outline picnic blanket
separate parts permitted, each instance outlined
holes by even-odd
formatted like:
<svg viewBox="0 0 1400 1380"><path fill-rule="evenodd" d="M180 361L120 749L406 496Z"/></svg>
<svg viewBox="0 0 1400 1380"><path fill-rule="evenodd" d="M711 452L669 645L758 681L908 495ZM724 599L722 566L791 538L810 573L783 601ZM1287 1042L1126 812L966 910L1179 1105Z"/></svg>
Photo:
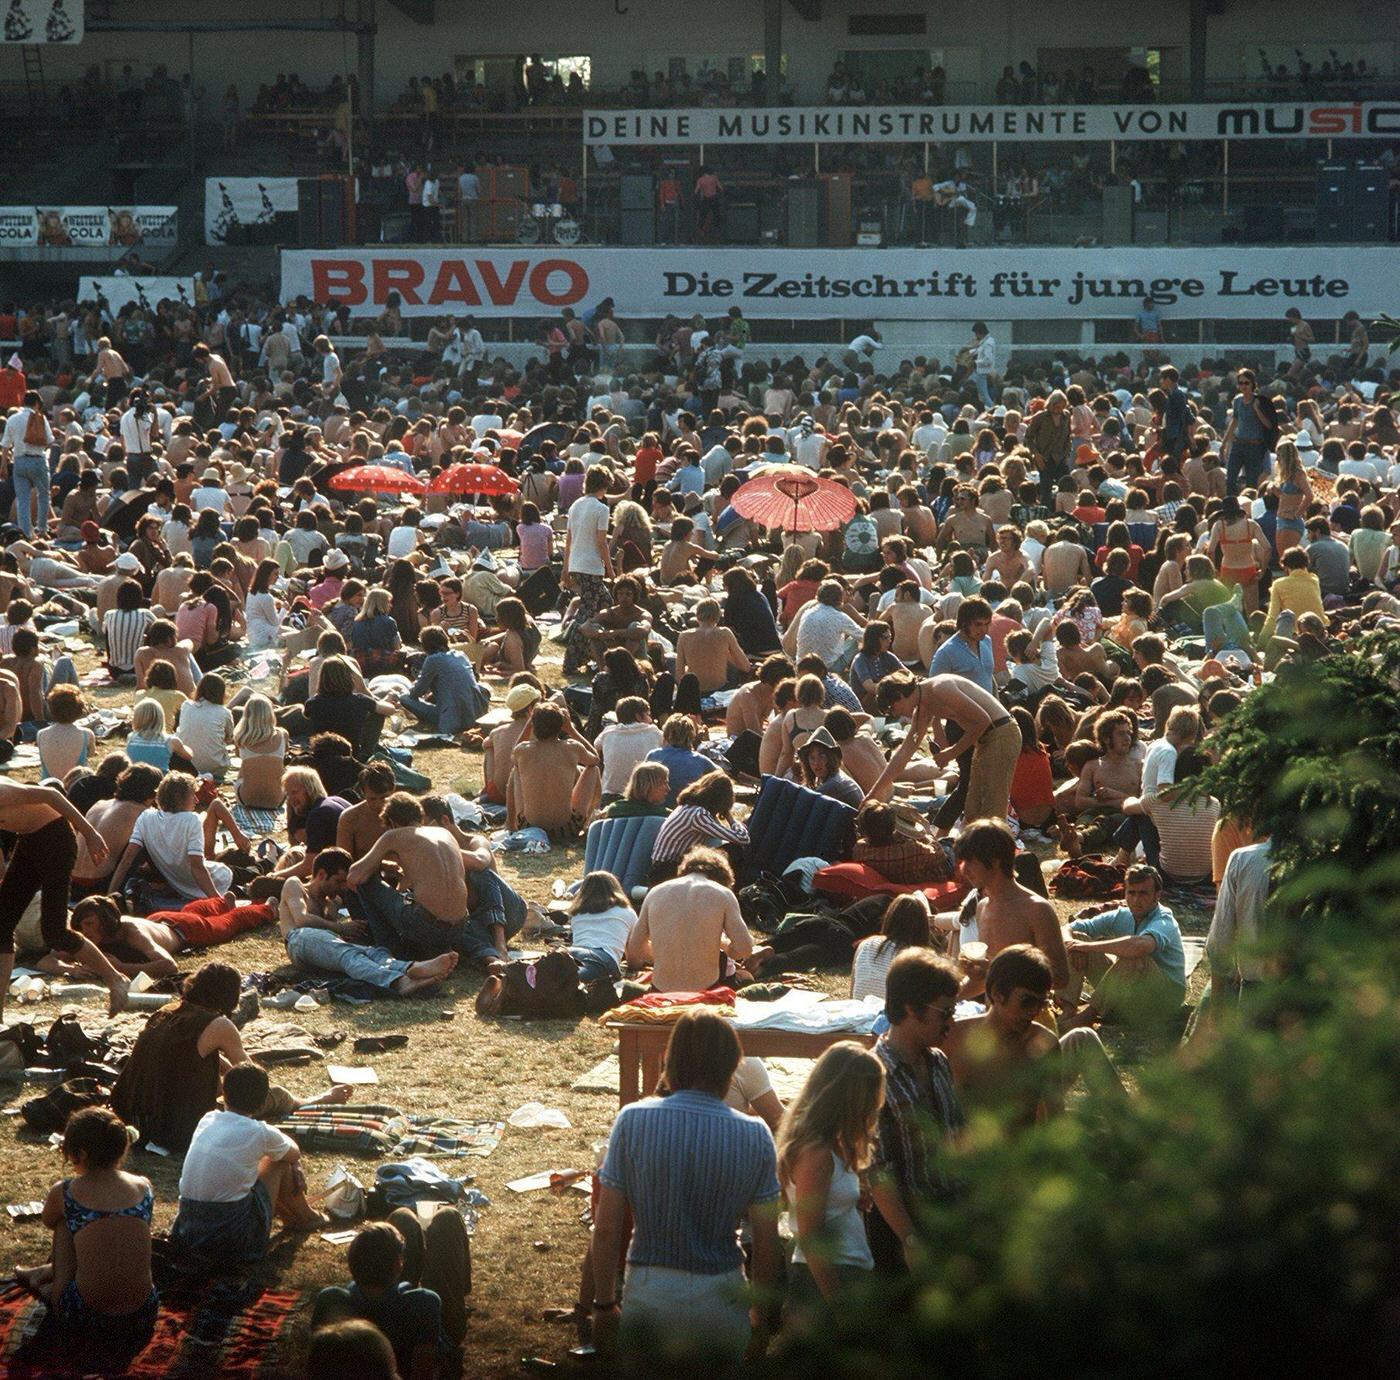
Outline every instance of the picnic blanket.
<svg viewBox="0 0 1400 1380"><path fill-rule="evenodd" d="M11 1380L120 1374L140 1380L151 1377L221 1377L225 1380L267 1380L287 1374L290 1332L303 1295L294 1291L272 1291L241 1282L199 1280L162 1291L161 1306L152 1339L133 1357L112 1358L73 1351L48 1323L48 1308L26 1292L13 1287L0 1295L0 1373Z"/></svg>
<svg viewBox="0 0 1400 1380"><path fill-rule="evenodd" d="M235 800L230 811L235 822L243 832L255 838L274 834L284 828L284 816L281 807L274 809L257 809L248 807Z"/></svg>
<svg viewBox="0 0 1400 1380"><path fill-rule="evenodd" d="M359 1153L400 1158L416 1154L452 1157L487 1156L497 1147L505 1126L499 1121L470 1121L444 1117L407 1116L398 1109L383 1105L321 1106L300 1109L276 1125L304 1150L319 1150L335 1153Z"/></svg>

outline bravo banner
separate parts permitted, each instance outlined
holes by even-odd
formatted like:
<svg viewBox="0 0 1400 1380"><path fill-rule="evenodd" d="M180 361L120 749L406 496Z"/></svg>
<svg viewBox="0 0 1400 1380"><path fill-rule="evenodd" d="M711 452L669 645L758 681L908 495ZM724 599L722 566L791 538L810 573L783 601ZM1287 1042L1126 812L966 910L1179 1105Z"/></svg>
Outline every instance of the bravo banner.
<svg viewBox="0 0 1400 1380"><path fill-rule="evenodd" d="M0 206L0 248L33 246L47 248L109 247L126 248L141 245L173 245L177 240L176 206L132 207L62 207Z"/></svg>
<svg viewBox="0 0 1400 1380"><path fill-rule="evenodd" d="M194 306L194 279L190 277L157 276L153 277L111 275L80 278L76 298L77 302L105 302L113 316L132 303L152 312L163 299Z"/></svg>
<svg viewBox="0 0 1400 1380"><path fill-rule="evenodd" d="M395 293L405 316L549 317L612 297L619 317L720 316L737 304L747 316L795 319L1017 320L1131 316L1145 297L1184 318L1280 319L1290 305L1321 318L1338 318L1353 309L1364 315L1392 307L1400 253L1389 247L1030 249L576 249L282 250L281 297L349 307L353 316L376 316Z"/></svg>
<svg viewBox="0 0 1400 1380"><path fill-rule="evenodd" d="M205 215L206 244L212 245L260 243L273 243L277 218L281 215L294 215L298 209L298 179L283 177L279 178L206 178Z"/></svg>
<svg viewBox="0 0 1400 1380"><path fill-rule="evenodd" d="M716 146L766 144L956 142L1076 142L1248 139L1393 139L1400 135L1400 103L1365 102L1345 103L1306 102L1266 104L1184 104L1057 106L835 107L725 109L707 108L584 112L584 146Z"/></svg>
<svg viewBox="0 0 1400 1380"><path fill-rule="evenodd" d="M41 44L77 44L84 39L84 0L8 0L0 36L6 44L36 45Z"/></svg>

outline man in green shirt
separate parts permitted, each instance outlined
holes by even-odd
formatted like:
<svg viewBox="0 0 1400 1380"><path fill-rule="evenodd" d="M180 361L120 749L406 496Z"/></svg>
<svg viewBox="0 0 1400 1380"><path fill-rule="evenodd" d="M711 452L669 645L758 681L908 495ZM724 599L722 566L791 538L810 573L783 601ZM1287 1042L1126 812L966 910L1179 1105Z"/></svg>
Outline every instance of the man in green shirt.
<svg viewBox="0 0 1400 1380"><path fill-rule="evenodd" d="M1186 559L1186 582L1178 589L1161 597L1159 610L1169 623L1181 623L1196 633L1202 632L1202 617L1205 609L1230 601L1231 590L1217 579L1214 565L1208 556L1194 555Z"/></svg>

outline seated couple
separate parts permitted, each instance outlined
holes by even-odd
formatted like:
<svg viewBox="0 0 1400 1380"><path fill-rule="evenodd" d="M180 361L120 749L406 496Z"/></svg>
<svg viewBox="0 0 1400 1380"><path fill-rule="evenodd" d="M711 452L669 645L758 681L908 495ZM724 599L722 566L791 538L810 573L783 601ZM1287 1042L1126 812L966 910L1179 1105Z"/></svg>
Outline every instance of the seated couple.
<svg viewBox="0 0 1400 1380"><path fill-rule="evenodd" d="M487 969L509 961L508 941L525 923L527 903L496 873L490 846L481 835L462 836L443 825L426 823L420 801L401 791L388 799L381 814L385 829L365 855L354 862L347 874L350 915L366 924L372 944L400 958L427 960L454 953ZM397 864L397 875L403 880L412 879L412 889L398 889L379 874L389 860Z"/></svg>

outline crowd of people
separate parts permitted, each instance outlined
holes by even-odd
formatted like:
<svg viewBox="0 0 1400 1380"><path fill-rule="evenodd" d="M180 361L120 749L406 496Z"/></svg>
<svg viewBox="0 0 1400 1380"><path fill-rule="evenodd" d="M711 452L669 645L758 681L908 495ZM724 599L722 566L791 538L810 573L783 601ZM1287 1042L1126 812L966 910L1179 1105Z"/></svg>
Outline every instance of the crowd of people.
<svg viewBox="0 0 1400 1380"><path fill-rule="evenodd" d="M99 978L119 1011L135 977L176 978L189 955L275 923L295 970L352 979L389 1000L425 993L472 969L482 1016L511 1010L522 929L557 939L570 999L609 1006L640 990L707 1000L810 965L849 970L852 995L883 1008L874 1045L835 1044L785 1109L726 1019L700 1009L674 1025L662 1091L620 1112L597 1176L592 1242L572 1315L593 1346L642 1354L703 1342L726 1359L761 1353L774 1329L818 1330L925 1251L924 1205L956 1190L947 1155L975 1107L1024 1125L1059 1114L1079 1078L1093 1098L1125 1095L1100 1027L1180 1038L1190 973L1173 897L1214 896L1208 1013L1258 976L1244 947L1260 925L1270 843L1194 787L1222 723L1266 677L1306 677L1362 628L1400 615L1400 394L1356 319L1344 352L1321 358L1310 325L1290 310L1292 357L1270 375L1229 363L1091 360L1004 371L982 322L955 363L883 359L877 334L840 360L765 357L742 316L666 323L649 364L627 373L610 345L611 303L543 326L543 358L517 370L493 359L471 320L438 324L427 367L372 348L342 361L327 308L229 295L185 309L159 304L134 350L130 313L48 311L7 371L0 573L0 756L37 742L41 783L0 778L0 1004L20 946L41 972ZM63 1325L125 1342L147 1334L159 1304L150 1275L151 1184L122 1167L129 1139L184 1155L173 1244L199 1260L259 1260L276 1218L293 1231L317 1226L294 1142L268 1123L297 1103L246 1057L238 968L209 961L145 1025L109 1100L69 1121L63 1150L74 1171L44 1204L54 1257L23 1276ZM349 1252L353 1283L320 1304L313 1354L368 1374L432 1375L463 1342L463 1240L422 1241L401 1222L364 1228ZM577 878L566 930L543 918L501 872L491 840L380 746L389 725L482 757L479 811L537 847L573 846L594 821L659 819L639 896L605 870ZM772 777L848 810L852 838L821 862L856 866L877 901L862 916L768 935L735 889L757 844L746 807ZM747 514L746 483L793 474L844 505L842 519L764 527ZM423 486L463 461L496 466L508 479L490 505ZM103 748L88 716L93 682L130 692L125 746ZM1098 881L1103 902L1065 919L1047 896L1056 867ZM69 653L74 636L89 639L99 670L82 676ZM282 807L286 837L263 836L259 818ZM787 1262L777 1229L785 1200L796 1248ZM337 484L363 466L381 467L357 492Z"/></svg>

